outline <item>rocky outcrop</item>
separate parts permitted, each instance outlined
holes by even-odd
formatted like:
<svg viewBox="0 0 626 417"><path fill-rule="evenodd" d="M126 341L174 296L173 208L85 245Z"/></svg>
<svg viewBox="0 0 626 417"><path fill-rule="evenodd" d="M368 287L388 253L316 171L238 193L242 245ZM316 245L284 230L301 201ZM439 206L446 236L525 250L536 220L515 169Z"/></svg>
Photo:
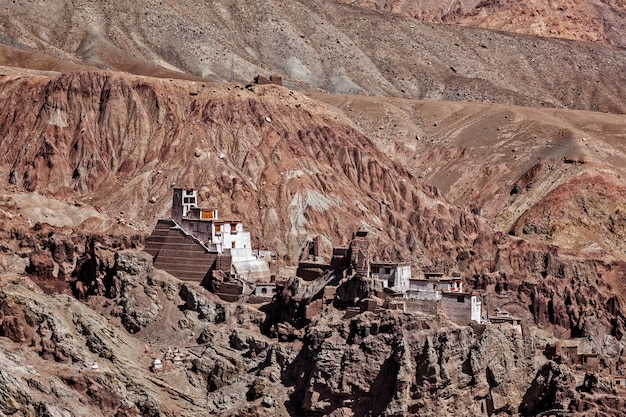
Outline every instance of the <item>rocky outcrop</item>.
<svg viewBox="0 0 626 417"><path fill-rule="evenodd" d="M427 185L377 149L363 134L335 111L304 96L275 86L234 87L159 81L106 72L83 72L35 77L14 75L3 81L0 97L12 104L1 125L0 181L13 182L12 189L44 193L51 199L79 199L99 208L110 223L111 236L74 232L71 228L18 218L18 205L4 204L3 252L30 259L24 276L1 276L0 339L3 365L21 357L47 373L34 377L26 368L14 365L0 387L27 415L48 407L69 408L67 398L81 397L77 415L99 415L98 407L125 415L193 415L201 412L230 414L381 415L429 414L472 415L543 412L567 396L569 409L601 408L604 400L619 404L605 389L603 398L594 402L591 379L577 392L568 371L544 362L535 342L556 336L580 338L600 355L606 369L618 369L623 360L625 326L623 281L626 265L610 256L582 258L569 251L492 231L483 219L448 202L435 187ZM238 216L276 250L281 263L289 264L312 233L345 244L355 230L366 229L371 237L370 253L381 259L413 261L413 265L463 273L472 289L489 295L489 309L514 307L528 326L539 325L538 335L506 327L457 327L443 318L402 311L368 311L346 320L344 308L375 296L384 297L384 290L370 278L325 275L307 285L293 278L272 304L255 307L241 302L225 303L203 288L181 282L153 268L149 254L138 251L142 238L128 230L146 230L168 206L173 182L193 184L223 217ZM84 375L97 360L102 378ZM316 314L307 315L307 302L318 302ZM335 279L336 292L324 290ZM155 358L163 367L149 369Z"/></svg>
<svg viewBox="0 0 626 417"><path fill-rule="evenodd" d="M102 72L81 72L47 77L5 76L1 97L13 105L4 107L13 123L0 125L5 150L0 161L14 173L15 186L46 193L57 198L69 195L88 201L118 221L111 231L126 232L119 209L124 206L124 217L134 219L133 227L149 229L169 204L171 183L194 185L209 204L220 208L221 217L238 216L271 247L275 248L282 263L295 259L302 244L313 234L321 234L340 244L361 227L370 231L373 252L381 259L412 261L416 265L459 271L469 278L473 287L509 296L521 305L530 305L531 318L573 336L581 335L589 317L596 316L610 335L618 339L625 333L622 292L624 264L607 258L583 260L568 252L494 233L482 219L447 202L436 188L420 182L402 166L385 156L344 118L302 95L274 86L255 86L250 89L152 80ZM5 232L11 247L20 247L34 259L28 269L48 291L121 298L123 275L117 275L112 249L136 246L141 238L130 235L114 239L90 238L40 223ZM135 301L120 301L119 312L134 332L146 326L152 319L134 317ZM149 287L128 284L127 290L148 304L137 307L139 311L155 303ZM66 125L58 125L48 109L58 109ZM588 286L585 298L575 295ZM148 196L163 196L150 203Z"/></svg>
<svg viewBox="0 0 626 417"><path fill-rule="evenodd" d="M9 415L62 415L183 416L197 415L205 411L239 414L236 410L262 415L285 414L286 393L280 382L282 367L293 354L290 347L279 346L258 334L259 312L242 305L227 312L221 307L220 317L207 321L207 306L216 309L219 303L201 288L194 289L164 276L145 276L150 269L143 252L125 252L117 254L115 264L116 276L120 281L120 298L135 299L133 310L123 312L135 321L128 321L116 312L121 305L114 299L93 295L87 301L91 307L67 295L47 295L26 278L0 284L0 412ZM154 357L160 357L165 363L163 370L151 372L148 367ZM158 307L151 316L151 306L143 306L143 298L158 300ZM204 346L199 350L195 336L202 333ZM141 322L142 309L149 313L149 321ZM166 351L175 346L176 356ZM131 336L123 327L136 332ZM186 309L192 303L196 310Z"/></svg>
<svg viewBox="0 0 626 417"><path fill-rule="evenodd" d="M294 399L306 415L405 415L409 414L432 415L450 414L459 415L490 415L495 412L504 412L517 408L528 383L528 373L532 372L534 351L520 334L508 329L492 327L486 329L456 328L416 314L387 311L379 314L365 313L349 321L336 321L309 327L305 336L303 348L296 360L288 366L288 374L296 385Z"/></svg>
<svg viewBox="0 0 626 417"><path fill-rule="evenodd" d="M225 309L221 304L212 302L196 292L189 284L183 284L180 289L179 294L180 298L185 302L184 306L185 308L198 313L198 319L214 323L221 323L225 321Z"/></svg>
<svg viewBox="0 0 626 417"><path fill-rule="evenodd" d="M131 333L135 333L157 320L159 312L159 301L151 275L152 269L152 260L146 253L136 252L115 252L114 275L110 276L112 289L111 293L117 301L117 305L112 314L119 317L125 328Z"/></svg>
<svg viewBox="0 0 626 417"><path fill-rule="evenodd" d="M0 404L6 410L24 410L25 414L64 409L68 398L81 398L80 407L68 415L108 415L106 411L120 415L193 415L203 411L228 415L442 415L500 415L518 412L532 416L560 405L573 413L591 409L610 415L609 406L622 404L604 377L585 376L574 368L547 361L542 355L545 329L526 327L522 335L518 329L504 325L459 327L440 316L389 310L366 311L346 320L344 310L336 308L332 300L300 329L281 322L276 325L276 339L259 334L270 307L257 308L242 302L225 303L204 289L154 272L145 253L126 250L116 253L112 269L119 299L92 294L82 303L67 295L47 295L28 282L3 282L0 286L0 363L8 366L5 379L0 374L0 390L8 402ZM624 347L597 322L584 328L585 343L602 342L593 346L611 368ZM39 373L29 374L11 361L26 354ZM134 299L133 309L125 312L137 327L129 327L122 313L125 298ZM149 364L157 356L164 362L163 370L149 371ZM89 370L94 362L99 363L99 371ZM146 299L158 305L154 313ZM54 368L54 375L47 375L46 366Z"/></svg>
<svg viewBox="0 0 626 417"><path fill-rule="evenodd" d="M34 327L37 323L37 318L33 312L27 307L21 305L12 297L5 297L0 302L0 336L5 337L14 342L28 344L33 340L34 334Z"/></svg>
<svg viewBox="0 0 626 417"><path fill-rule="evenodd" d="M566 369L561 367L553 362L546 362L541 368L525 394L522 403L519 408L519 412L524 415L536 415L546 411L559 410L566 410L569 402L569 398L573 397L573 393L569 390L574 381L571 375L569 375Z"/></svg>

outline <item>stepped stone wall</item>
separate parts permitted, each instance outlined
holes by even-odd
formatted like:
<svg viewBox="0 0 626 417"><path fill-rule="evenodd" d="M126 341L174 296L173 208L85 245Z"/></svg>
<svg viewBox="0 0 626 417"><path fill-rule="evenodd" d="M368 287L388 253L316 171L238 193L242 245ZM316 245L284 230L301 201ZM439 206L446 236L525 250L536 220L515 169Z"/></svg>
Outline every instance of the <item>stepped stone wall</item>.
<svg viewBox="0 0 626 417"><path fill-rule="evenodd" d="M160 219L153 232L148 238L144 250L153 256L155 267L161 269L182 280L187 281L202 282L209 278L213 270L230 270L230 256L209 252L199 242L179 228L173 220Z"/></svg>

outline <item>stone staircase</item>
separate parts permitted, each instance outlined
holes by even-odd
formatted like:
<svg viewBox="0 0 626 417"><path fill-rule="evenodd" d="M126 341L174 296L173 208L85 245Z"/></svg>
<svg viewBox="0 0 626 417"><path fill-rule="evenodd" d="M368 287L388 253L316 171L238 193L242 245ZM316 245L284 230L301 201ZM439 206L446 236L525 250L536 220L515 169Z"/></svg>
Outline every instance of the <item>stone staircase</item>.
<svg viewBox="0 0 626 417"><path fill-rule="evenodd" d="M161 269L182 280L187 281L202 282L211 275L211 271L217 267L218 254L209 252L206 247L192 236L183 231L173 220L160 219L151 235L147 238L144 250L153 256L154 267Z"/></svg>

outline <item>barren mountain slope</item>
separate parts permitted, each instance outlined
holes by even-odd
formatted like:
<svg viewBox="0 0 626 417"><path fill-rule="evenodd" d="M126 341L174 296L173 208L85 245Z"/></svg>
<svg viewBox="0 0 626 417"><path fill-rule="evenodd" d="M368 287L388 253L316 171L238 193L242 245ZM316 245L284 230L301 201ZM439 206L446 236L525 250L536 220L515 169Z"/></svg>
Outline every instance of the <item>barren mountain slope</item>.
<svg viewBox="0 0 626 417"><path fill-rule="evenodd" d="M488 0L451 0L447 1L429 0L339 0L341 2L410 16L425 22L455 24L547 37L599 42L622 47L626 47L626 2L619 0Z"/></svg>
<svg viewBox="0 0 626 417"><path fill-rule="evenodd" d="M445 102L417 102L409 100L314 94L315 98L337 106L386 154L406 167L417 177L436 186L446 198L466 209L481 215L497 230L547 242L583 253L610 253L623 259L626 252L624 238L626 171L626 118L621 115L606 115L587 112Z"/></svg>
<svg viewBox="0 0 626 417"><path fill-rule="evenodd" d="M148 75L176 78L195 76L218 80L250 81L257 74L279 73L289 86L304 89L318 88L333 93L397 96L433 100L473 101L596 110L615 113L626 112L623 98L626 94L626 51L600 45L532 37L456 26L426 24L411 18L376 12L327 0L276 2L248 2L240 0L228 2L187 0L180 2L145 0L131 3L115 1L105 2L52 0L38 7L9 2L0 7L0 42L27 51L37 51L78 63ZM24 58L36 62L41 66L45 59ZM13 66L15 61L3 61Z"/></svg>
<svg viewBox="0 0 626 417"><path fill-rule="evenodd" d="M420 413L440 407L457 416L484 413L483 403L507 410L545 410L564 397L572 410L610 411L624 404L606 385L589 394L576 390L585 375L537 357L537 350L559 337L584 337L585 350L596 349L611 371L624 365L626 264L609 256L580 258L567 251L494 232L482 219L454 205L381 151L335 108L285 88L160 79L103 71L58 74L2 68L0 72L0 148L0 183L4 191L0 203L0 363L33 363L33 368L17 366L12 374L0 370L0 409L4 413L67 415L170 416L221 413L228 415L364 415L368 409L389 414ZM490 308L503 305L533 326L531 338L496 328L481 331L410 312L367 313L352 320L342 320L344 312L330 303L309 326L298 330L285 323L274 323L277 340L259 334L268 310L243 303L224 303L199 288L188 286L152 269L149 256L136 250L159 216L169 213L172 185L196 186L207 206L219 207L221 217L237 216L282 257L281 262L292 263L305 239L318 234L341 245L360 227L370 231L374 258L406 260L464 274L469 288L490 293ZM151 358L180 346L187 356L183 366L169 365L161 374L147 371ZM78 396L83 402L73 410L67 399ZM89 372L90 362L98 360L102 371ZM541 396L542 386L554 394ZM80 303L59 293L72 294Z"/></svg>
<svg viewBox="0 0 626 417"><path fill-rule="evenodd" d="M153 79L106 72L85 72L69 74L23 75L7 70L2 80L0 96L7 105L0 117L1 144L5 152L0 158L0 180L13 184L4 201L4 216L19 227L15 233L7 228L7 239L16 243L27 228L47 223L60 227L72 226L88 232L148 233L159 216L168 215L172 185L194 186L207 206L218 207L223 218L238 217L287 263L293 262L305 240L319 233L337 245L345 244L355 230L363 227L374 235L373 249L379 259L404 259L419 265L462 271L480 287L510 291L532 307L535 318L578 333L585 326L588 300L579 305L565 304L561 294L548 291L553 279L567 278L580 269L571 291L598 280L600 304L614 298L613 291L623 287L622 266L600 252L589 260L573 257L565 251L507 238L501 233L495 233L479 218L449 203L435 190L383 154L340 113L300 94L276 86L258 86L248 89L231 84L222 85ZM43 271L54 270L61 281L77 279L73 272L86 249L55 252L61 243L44 240L36 244L50 260L42 263ZM54 210L32 210L33 200L22 197L20 191L34 192L81 207L82 216L68 212L69 221L54 214ZM537 297L547 291L562 315L546 317ZM623 325L608 312L603 322L616 333Z"/></svg>
<svg viewBox="0 0 626 417"><path fill-rule="evenodd" d="M37 5L17 1L0 5L0 61L20 68L0 67L0 387L0 416L212 416L541 415L557 408L574 415L621 415L626 397L607 377L546 359L545 346L563 339L577 343L579 352L597 352L604 373L623 374L626 361L626 200L626 120L622 115L537 108L545 105L626 113L625 51L609 47L437 25L322 0L285 2L143 1L132 3L51 0ZM380 309L348 318L345 307L384 293L376 281L338 276L336 291L328 286L314 303L319 312L310 320L292 316L283 301L305 302L297 288L310 286L295 278L270 302L251 299L227 303L195 284L182 282L154 268L142 244L158 218L170 214L172 186L195 186L204 206L217 207L222 218L239 218L262 245L277 251L281 267L294 265L305 240L319 234L327 257L331 246L346 245L356 229L368 230L373 260L406 260L414 266L461 273L468 288L481 296L489 313L500 307L522 319L521 331L506 325L456 326L444 314ZM456 100L452 103L300 92L272 85L245 85L257 73L287 75L286 85L301 89ZM459 100L532 105L536 108L458 102ZM163 370L148 369L156 356L164 360ZM230 79L233 72L238 83L220 83L196 78ZM484 7L502 7L496 2L483 2ZM130 75L114 69L160 77Z"/></svg>
<svg viewBox="0 0 626 417"><path fill-rule="evenodd" d="M0 119L1 142L6 152L1 158L3 179L25 190L60 198L78 198L123 223L126 218L142 231L149 231L158 217L169 213L172 185L188 185L200 189L202 201L208 206L218 207L222 217L238 216L284 257L297 256L300 247L311 234L322 230L339 244L360 227L382 230L387 239L399 240L418 256L423 250L408 220L420 200L433 195L429 187L414 182L412 176L378 151L367 139L339 116L302 95L275 86L257 86L251 89L230 85L138 78L103 72L83 72L51 76L21 76L11 73L4 76L0 93L6 106ZM465 215L453 209L452 218ZM390 248L387 255L394 257L396 248Z"/></svg>

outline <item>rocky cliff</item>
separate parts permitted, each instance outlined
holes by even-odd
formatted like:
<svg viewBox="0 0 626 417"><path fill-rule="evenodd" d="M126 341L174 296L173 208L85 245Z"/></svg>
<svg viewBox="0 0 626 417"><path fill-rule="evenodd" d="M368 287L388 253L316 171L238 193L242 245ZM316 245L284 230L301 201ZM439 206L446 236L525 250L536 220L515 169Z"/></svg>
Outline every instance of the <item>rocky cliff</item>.
<svg viewBox="0 0 626 417"><path fill-rule="evenodd" d="M481 326L457 328L414 314L388 312L384 314L365 314L349 322L316 323L305 336L303 349L288 371L296 386L295 394L307 415L401 416L408 415L461 415L465 416L509 414L535 415L550 410L560 410L612 413L625 402L609 390L604 390L595 385L591 393L576 389L576 383L583 384L568 368L543 359L537 362L533 336L524 336L510 328Z"/></svg>
<svg viewBox="0 0 626 417"><path fill-rule="evenodd" d="M193 415L205 410L241 415L368 415L445 414L478 415L517 413L535 415L559 406L576 413L591 410L609 414L622 403L606 376L586 375L575 368L546 361L544 346L558 338L577 338L585 350L598 352L606 372L619 372L624 362L624 263L606 253L582 258L570 250L525 240L495 231L481 218L447 201L438 189L423 182L403 158L391 159L358 129L357 120L318 100L277 86L250 86L148 78L103 71L60 74L5 70L1 82L0 142L5 151L0 158L0 177L5 189L0 206L4 227L2 231L0 345L6 362L18 363L2 376L2 413L14 415L56 414L85 415ZM256 307L246 303L224 303L203 289L186 285L152 268L150 258L137 250L158 217L169 213L172 185L189 185L199 189L204 203L219 208L222 217L237 216L279 254L283 265L293 263L306 239L319 234L324 242L345 245L357 228L370 231L372 255L377 259L408 260L415 265L463 273L469 286L486 295L489 308L502 307L524 319L524 335L508 328L457 327L444 317L394 311L368 312L346 320L341 302L322 303L318 317L293 325L268 313L280 305ZM149 371L154 357L164 359L164 370ZM69 398L81 397L81 406L72 411ZM101 370L89 370L95 361Z"/></svg>
<svg viewBox="0 0 626 417"><path fill-rule="evenodd" d="M29 278L3 275L0 284L0 359L4 367L0 375L0 409L5 415L20 416L46 415L187 416L213 412L225 415L331 415L335 416L404 415L539 415L545 411L574 413L578 415L618 415L625 402L606 377L550 362L542 354L545 341L553 340L547 331L536 328L520 331L507 326L458 327L443 317L396 311L367 312L347 320L342 318L344 312L326 304L321 314L300 331L283 325L282 334L292 341L272 339L258 333L265 315L252 305L225 303L203 289L180 283L152 268L143 254L131 251L119 251L110 267L109 276L120 291L81 300L65 295L43 294ZM162 368L153 368L153 358L162 358Z"/></svg>
<svg viewBox="0 0 626 417"><path fill-rule="evenodd" d="M312 235L321 234L336 245L346 244L354 231L363 227L374 234L373 251L379 259L407 259L418 265L460 270L484 288L519 291L526 302L532 293L531 282L543 287L549 277L571 282L573 292L581 282L596 283L600 306L621 299L611 293L623 286L623 264L601 254L583 260L566 251L514 239L492 231L482 219L448 203L436 189L423 183L401 164L387 157L342 114L303 95L279 87L223 85L133 77L104 72L84 72L45 76L21 76L7 71L0 94L6 104L0 128L4 153L0 158L4 180L14 188L48 196L35 201L7 195L5 217L27 228L46 223L59 227L68 225L54 210L42 210L47 201L76 201L72 209L60 205L72 218L69 225L87 230L147 233L170 206L171 185L195 186L206 205L220 208L221 217L240 217L267 246L275 248L284 263L296 258L303 243ZM78 263L52 240L27 246L52 253L52 274L70 276ZM580 315L577 305L554 298L554 310L567 311L563 320L552 314L543 320L567 329L582 329L587 313ZM607 315L600 311L603 322L615 336L623 325L618 301L616 311ZM590 192L580 196L593 200L598 188L589 188ZM620 221L609 212L601 222Z"/></svg>

